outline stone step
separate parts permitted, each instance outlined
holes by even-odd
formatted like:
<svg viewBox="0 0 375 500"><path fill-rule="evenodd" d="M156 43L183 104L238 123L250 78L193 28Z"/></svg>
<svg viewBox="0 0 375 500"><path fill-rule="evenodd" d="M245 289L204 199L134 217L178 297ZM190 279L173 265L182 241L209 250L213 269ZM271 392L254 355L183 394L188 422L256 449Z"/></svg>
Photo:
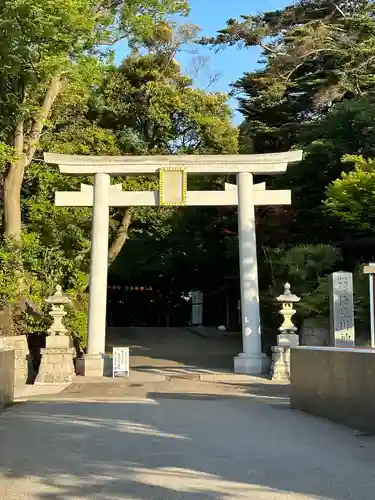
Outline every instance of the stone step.
<svg viewBox="0 0 375 500"><path fill-rule="evenodd" d="M249 383L253 377L245 374L237 374L230 372L202 369L195 367L146 367L138 366L131 369L133 372L154 374L163 376L167 379L174 378L181 378L204 381L240 383Z"/></svg>

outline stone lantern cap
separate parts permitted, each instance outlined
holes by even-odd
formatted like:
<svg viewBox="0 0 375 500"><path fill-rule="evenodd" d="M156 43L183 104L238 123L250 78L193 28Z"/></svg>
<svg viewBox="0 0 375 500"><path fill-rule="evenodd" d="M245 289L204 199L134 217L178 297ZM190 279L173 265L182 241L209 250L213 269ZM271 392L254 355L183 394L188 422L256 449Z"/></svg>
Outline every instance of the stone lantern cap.
<svg viewBox="0 0 375 500"><path fill-rule="evenodd" d="M62 287L59 285L57 285L55 294L50 296L46 299L45 300L46 303L53 305L64 305L70 303L71 301L69 297L62 293Z"/></svg>
<svg viewBox="0 0 375 500"><path fill-rule="evenodd" d="M300 301L300 297L297 296L291 292L291 285L287 282L284 287L284 293L275 299L279 302L286 303L296 303Z"/></svg>

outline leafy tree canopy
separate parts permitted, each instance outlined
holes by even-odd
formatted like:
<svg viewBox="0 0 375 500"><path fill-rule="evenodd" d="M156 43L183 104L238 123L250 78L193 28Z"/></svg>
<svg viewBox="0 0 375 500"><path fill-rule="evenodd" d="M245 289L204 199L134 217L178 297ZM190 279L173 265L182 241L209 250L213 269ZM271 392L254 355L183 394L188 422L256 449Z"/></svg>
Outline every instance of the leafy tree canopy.
<svg viewBox="0 0 375 500"><path fill-rule="evenodd" d="M358 97L373 91L375 63L375 3L369 0L333 2L326 0L302 0L284 9L253 16L244 15L240 21L232 19L227 22L227 26L216 37L203 39L201 43L212 44L217 47L240 44L245 47L258 46L262 52L262 69L247 73L233 85L233 92L239 96L240 109L245 118L241 134L248 139L246 146L255 152L266 152L288 150L297 140L302 124L315 121L331 107L333 103L349 98Z"/></svg>
<svg viewBox="0 0 375 500"><path fill-rule="evenodd" d="M9 162L4 179L4 219L3 232L20 242L22 217L20 203L20 195L25 172L33 159L45 124L50 115L57 98L62 91L75 103L88 86L97 84L101 77L103 61L110 52L109 47L117 40L125 38L133 45L151 38L155 25L160 26L168 15L187 12L187 2L182 0L47 0L42 2L33 0L5 0L2 4L0 20L0 104L1 108L0 125L0 139L14 150L14 160Z"/></svg>
<svg viewBox="0 0 375 500"><path fill-rule="evenodd" d="M342 222L346 228L359 234L370 235L374 235L375 231L375 218L373 214L373 209L375 201L375 159L366 159L362 156L357 155L346 155L343 160L350 164L354 164L355 168L347 173L342 173L341 177L332 182L327 190L327 198L324 203L328 213Z"/></svg>

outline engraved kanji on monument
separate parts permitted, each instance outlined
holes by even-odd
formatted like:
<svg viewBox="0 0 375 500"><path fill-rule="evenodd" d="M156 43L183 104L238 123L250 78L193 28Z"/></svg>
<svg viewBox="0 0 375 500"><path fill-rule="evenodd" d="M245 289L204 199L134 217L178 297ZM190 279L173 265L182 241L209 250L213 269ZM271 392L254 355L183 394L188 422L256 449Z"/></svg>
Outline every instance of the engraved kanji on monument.
<svg viewBox="0 0 375 500"><path fill-rule="evenodd" d="M330 335L331 345L338 347L355 347L354 311L353 288L353 282L352 273L340 271L330 274Z"/></svg>

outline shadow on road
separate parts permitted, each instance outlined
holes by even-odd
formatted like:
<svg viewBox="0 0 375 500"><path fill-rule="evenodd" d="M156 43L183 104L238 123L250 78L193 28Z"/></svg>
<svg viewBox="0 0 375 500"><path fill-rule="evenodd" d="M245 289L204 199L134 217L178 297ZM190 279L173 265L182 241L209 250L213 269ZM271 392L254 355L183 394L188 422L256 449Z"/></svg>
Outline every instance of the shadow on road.
<svg viewBox="0 0 375 500"><path fill-rule="evenodd" d="M44 402L19 405L0 415L0 489L8 500L23 498L34 500L78 499L191 500L278 500L294 499L367 500L373 497L374 473L374 449L372 445L358 447L358 441L349 430L291 412L280 412L268 405L254 405L240 398L228 401L204 399L204 395L193 395L185 400L166 399L164 394L155 394L155 400L92 403L84 402Z"/></svg>

